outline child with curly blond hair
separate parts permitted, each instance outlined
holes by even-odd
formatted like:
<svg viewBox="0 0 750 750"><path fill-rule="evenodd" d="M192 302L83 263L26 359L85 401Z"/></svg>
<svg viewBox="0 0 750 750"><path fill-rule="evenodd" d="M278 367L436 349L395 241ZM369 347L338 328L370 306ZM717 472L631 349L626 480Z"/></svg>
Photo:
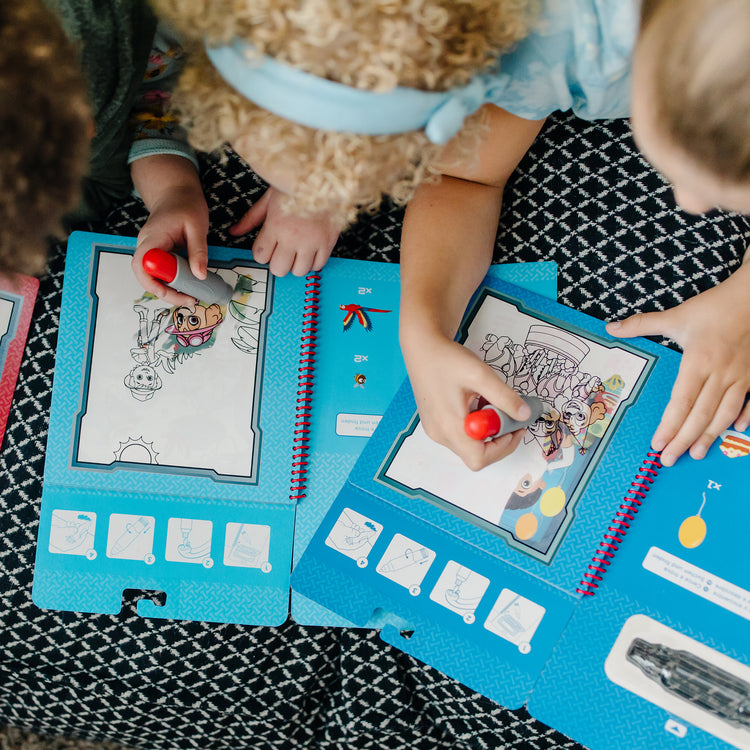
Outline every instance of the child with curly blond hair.
<svg viewBox="0 0 750 750"><path fill-rule="evenodd" d="M676 197L689 209L715 204L749 213L747 173L737 166L748 146L750 78L746 73L750 32L747 0L653 0L644 4L640 30L637 0L542 0L538 3L437 0L346 2L342 0L276 0L198 3L193 0L161 0L158 7L196 41L178 100L199 148L211 149L228 141L271 186L232 230L238 234L262 224L252 252L275 273L303 274L324 265L339 231L362 208L374 210L383 194L407 203L401 250L401 345L424 428L432 438L454 450L471 468L478 469L511 453L521 436L519 432L484 443L471 440L463 432L463 419L477 394L522 420L529 407L484 364L453 339L466 305L490 264L506 182L551 112L567 109L586 119L628 116L631 102L631 58L635 48L634 131L647 156L676 184ZM634 317L610 328L613 334L662 333L676 339L686 351L673 394L653 441L667 466L688 448L700 458L720 431L734 421L738 430L748 426L750 407L742 407L750 384L750 315L745 268L723 284L667 312ZM701 206L687 201L689 194L701 197Z"/></svg>

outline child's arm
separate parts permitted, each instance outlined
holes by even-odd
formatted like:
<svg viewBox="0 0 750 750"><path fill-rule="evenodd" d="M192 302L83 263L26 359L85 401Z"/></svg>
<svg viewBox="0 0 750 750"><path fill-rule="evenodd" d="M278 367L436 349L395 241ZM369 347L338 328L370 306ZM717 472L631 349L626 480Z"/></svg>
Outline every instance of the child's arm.
<svg viewBox="0 0 750 750"><path fill-rule="evenodd" d="M174 305L193 303L192 298L170 288L144 271L142 265L142 258L145 252L154 247L169 251L187 248L191 270L198 278L205 278L207 263L208 210L197 171L192 162L180 155L158 154L135 160L131 165L131 173L134 185L151 214L138 235L137 248L132 261L133 272L144 289Z"/></svg>
<svg viewBox="0 0 750 750"><path fill-rule="evenodd" d="M503 411L520 418L527 417L528 408L516 393L502 381L492 369L464 347L453 340L469 299L485 275L492 258L505 183L539 132L543 122L523 120L489 104L487 110L489 129L481 143L477 158L446 171L440 183L421 186L407 208L402 237L401 260L401 302L400 335L401 345L423 426L430 437L454 451L472 469L478 469L500 459L515 449L522 435L520 431L486 443L469 438L464 431L464 419L476 394L480 394Z"/></svg>
<svg viewBox="0 0 750 750"><path fill-rule="evenodd" d="M607 325L608 333L618 337L664 335L676 341L682 348L684 353L670 399L652 441L652 448L662 452L661 462L668 467L688 449L692 458L703 458L716 437L734 422L736 430L744 431L750 423L750 403L742 408L750 388L750 263L746 263L728 279L721 284L667 311L634 315L621 322Z"/></svg>

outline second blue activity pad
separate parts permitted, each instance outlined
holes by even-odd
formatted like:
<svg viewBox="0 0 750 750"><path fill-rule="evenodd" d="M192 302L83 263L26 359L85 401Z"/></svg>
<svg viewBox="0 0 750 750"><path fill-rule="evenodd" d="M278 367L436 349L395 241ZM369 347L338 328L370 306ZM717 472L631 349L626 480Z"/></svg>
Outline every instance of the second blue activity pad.
<svg viewBox="0 0 750 750"><path fill-rule="evenodd" d="M292 575L292 588L363 626L381 626L383 639L502 704L517 708L526 700L582 595L584 579L599 541L604 538L649 449L649 439L664 408L679 362L678 354L648 341L624 342L608 337L602 322L517 287L487 280L478 292L459 333L459 339L517 392L544 400L544 417L527 429L517 449L509 457L473 473L451 451L430 440L422 428L408 382L399 391Z"/></svg>

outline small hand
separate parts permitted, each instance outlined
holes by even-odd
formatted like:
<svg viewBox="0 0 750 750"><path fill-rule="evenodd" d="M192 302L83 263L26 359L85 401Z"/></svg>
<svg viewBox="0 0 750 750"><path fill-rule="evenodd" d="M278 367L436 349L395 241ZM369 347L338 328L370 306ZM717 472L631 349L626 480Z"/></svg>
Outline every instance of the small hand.
<svg viewBox="0 0 750 750"><path fill-rule="evenodd" d="M134 274L143 288L172 305L194 304L193 298L175 290L147 274L142 266L143 255L150 249L156 247L166 251L180 250L186 247L191 270L196 277L205 279L208 259L207 243L208 223L208 211L204 195L198 186L187 186L171 190L154 202L148 219L139 232L136 251L131 264Z"/></svg>
<svg viewBox="0 0 750 750"><path fill-rule="evenodd" d="M418 349L412 352L403 351L423 427L428 436L455 452L471 470L476 471L507 456L515 450L525 431L518 430L487 442L471 439L464 431L464 420L477 394L481 395L498 408L517 419L529 418L530 409L517 393L503 382L496 372L465 347L444 337L436 336L422 341Z"/></svg>
<svg viewBox="0 0 750 750"><path fill-rule="evenodd" d="M270 270L276 276L283 276L289 272L296 276L304 276L312 270L320 270L327 261L338 238L341 228L325 213L307 217L285 213L281 205L284 194L272 186L264 194L229 231L234 236L243 235L262 224L252 249L254 259L260 263L269 263Z"/></svg>
<svg viewBox="0 0 750 750"><path fill-rule="evenodd" d="M608 324L607 330L612 336L625 337L649 335L664 335L677 342L684 352L670 400L652 439L652 447L661 453L662 465L671 466L687 449L694 459L703 458L716 437L734 422L737 430L744 431L750 422L750 404L743 407L750 385L750 305L746 288L735 279L731 279L667 311L634 315L619 323Z"/></svg>

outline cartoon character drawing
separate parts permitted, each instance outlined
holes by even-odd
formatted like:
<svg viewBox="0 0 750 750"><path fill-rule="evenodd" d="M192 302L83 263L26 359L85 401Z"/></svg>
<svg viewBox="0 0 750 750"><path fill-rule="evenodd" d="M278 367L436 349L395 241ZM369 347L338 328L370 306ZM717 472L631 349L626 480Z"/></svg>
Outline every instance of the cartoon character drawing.
<svg viewBox="0 0 750 750"><path fill-rule="evenodd" d="M576 398L572 398L567 401L562 409L562 421L566 428L568 433L564 439L564 445L576 444L580 453L585 453L588 447L587 443L589 427L594 423L605 418L607 411L606 405L601 401Z"/></svg>
<svg viewBox="0 0 750 750"><path fill-rule="evenodd" d="M562 420L562 415L555 407L543 401L544 406L541 414L534 424L530 425L524 438L524 442L536 441L539 445L545 459L549 461L553 460L557 457L562 446L563 437Z"/></svg>
<svg viewBox="0 0 750 750"><path fill-rule="evenodd" d="M124 382L125 386L129 389L134 398L140 401L146 401L151 399L156 391L162 387L162 381L154 367L148 364L141 364L136 366L125 375Z"/></svg>
<svg viewBox="0 0 750 750"><path fill-rule="evenodd" d="M179 344L186 347L193 346L199 346L209 341L215 328L222 322L223 318L220 306L216 303L206 306L197 302L194 307L181 306L175 309L173 313L173 325L167 328L166 332L175 335Z"/></svg>
<svg viewBox="0 0 750 750"><path fill-rule="evenodd" d="M138 315L137 346L131 349L130 353L135 365L124 377L124 384L130 390L133 397L140 401L146 401L152 398L155 392L162 387L162 381L156 370L161 359L170 356L157 350L156 344L162 331L162 324L169 314L169 308L161 308L154 311L150 318L148 309L143 305L137 304L132 308Z"/></svg>
<svg viewBox="0 0 750 750"><path fill-rule="evenodd" d="M523 344L516 343L508 336L500 336L493 332L487 332L478 353L502 378L507 384L522 394L536 396L546 403L545 414L528 428L525 442L536 440L543 455L550 462L559 461L561 448L576 444L583 455L603 433L603 429L592 432L590 428L599 421L605 429L607 415L613 413L619 402L616 391L622 390L623 383L619 376L613 376L608 380L609 388L602 384L600 377L582 370L581 363L591 348L580 338L568 332L546 325L531 325Z"/></svg>

